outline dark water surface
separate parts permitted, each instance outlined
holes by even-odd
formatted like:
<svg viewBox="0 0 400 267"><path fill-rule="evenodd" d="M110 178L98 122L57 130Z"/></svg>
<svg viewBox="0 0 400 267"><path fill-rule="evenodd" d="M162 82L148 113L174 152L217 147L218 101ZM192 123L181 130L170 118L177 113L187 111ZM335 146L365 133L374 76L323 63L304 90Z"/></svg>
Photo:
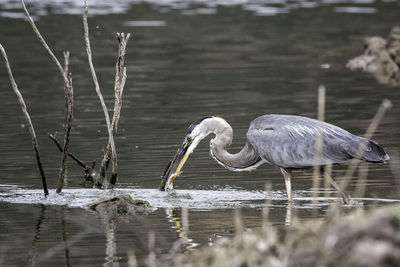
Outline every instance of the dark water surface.
<svg viewBox="0 0 400 267"><path fill-rule="evenodd" d="M237 1L237 5L222 5L225 1L206 1L202 6L178 1L145 1L117 1L110 7L106 1L98 1L89 21L94 62L107 105L112 109L114 70L117 48L115 32L128 32L132 34L126 59L128 78L124 93L122 113L116 141L119 163L119 189L136 197L150 201L157 209L145 216L130 217L114 222L81 208L91 201L114 193L79 189L83 174L79 167L70 160L68 171L68 190L59 199L52 191L49 200L41 199L41 185L28 130L4 68L0 67L0 213L0 266L25 266L33 262L38 266L74 265L91 266L116 263L127 265L127 251L132 248L141 264L149 254L148 233L155 232L157 255L167 255L172 245L181 235L181 206L189 207L190 230L187 235L191 240L186 246L209 245L219 237L233 235L232 210L241 206L245 228L253 229L261 226L261 210L266 196L271 198L270 217L274 224L283 225L293 213L305 221L321 219L333 199L321 198L313 218L310 196L312 191L312 170L294 172L292 184L296 198L292 208L286 208L284 180L276 167L265 165L250 173L234 173L222 168L209 155L208 141L203 141L184 167L184 173L174 184L177 193L172 196L157 191L161 173L181 142L187 127L191 122L205 116L214 115L223 117L232 125L235 135L231 151L238 151L244 143L249 122L260 114L281 113L316 117L318 85L323 84L327 87L326 120L359 135L363 135L383 98L391 99L393 107L385 116L374 137L393 158L400 152L400 88L379 84L369 74L348 71L345 67L347 60L362 53L363 38L372 35L386 36L400 18L400 6L394 1L281 1L264 4L257 1ZM63 132L64 114L64 98L62 78L23 17L17 1L3 1L0 5L0 41L7 51L15 78L28 106L37 133L44 166L50 188L55 189L61 156L46 133L57 131ZM82 6L72 1L54 5L49 1L29 1L39 28L60 60L63 50L70 50L75 99L75 113L70 150L84 161L100 160L101 150L107 143L107 133L103 114L88 70L81 18ZM388 165L369 165L365 199L357 199L354 205L367 207L376 201L380 205L400 199L398 181ZM263 192L265 181L272 182L272 192ZM335 173L339 178L346 168L336 167Z"/></svg>

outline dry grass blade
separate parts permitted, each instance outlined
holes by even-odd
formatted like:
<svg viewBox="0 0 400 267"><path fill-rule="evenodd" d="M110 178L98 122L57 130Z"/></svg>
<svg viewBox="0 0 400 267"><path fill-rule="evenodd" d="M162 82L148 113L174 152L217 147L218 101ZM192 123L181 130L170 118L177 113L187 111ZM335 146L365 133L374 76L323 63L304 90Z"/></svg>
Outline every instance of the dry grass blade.
<svg viewBox="0 0 400 267"><path fill-rule="evenodd" d="M234 212L234 216L235 234L235 238L234 242L237 244L239 244L242 242L243 232L244 231L243 226L242 218L241 214L240 209L235 209Z"/></svg>
<svg viewBox="0 0 400 267"><path fill-rule="evenodd" d="M45 196L47 196L48 192L46 180L45 176L40 157L38 144L35 131L29 114L24 100L13 77L11 69L6 52L1 44L0 45L0 49L5 61L6 66L10 81L12 85L12 87L14 91L17 96L18 101L21 107L23 114L28 125L35 153L38 166L41 176L44 193Z"/></svg>
<svg viewBox="0 0 400 267"><path fill-rule="evenodd" d="M128 266L131 267L137 267L137 260L133 249L131 248L127 251L128 259Z"/></svg>
<svg viewBox="0 0 400 267"><path fill-rule="evenodd" d="M359 198L363 197L365 195L366 185L366 180L368 173L368 165L364 165L366 166L360 166L358 169L358 176L356 188L355 196Z"/></svg>
<svg viewBox="0 0 400 267"><path fill-rule="evenodd" d="M266 197L265 202L265 206L263 207L262 214L262 227L265 231L270 225L269 220L269 208L271 203L271 199L266 195L271 191L271 183L269 182L268 181L265 185Z"/></svg>
<svg viewBox="0 0 400 267"><path fill-rule="evenodd" d="M313 194L312 192L313 200L313 204L316 204L317 198L317 191L319 187L320 171L320 167L321 163L320 162L322 154L323 146L322 122L324 122L325 118L325 97L326 91L325 86L321 85L320 85L318 89L318 119L320 123L319 124L318 131L315 143L315 156L314 160L315 164L313 170Z"/></svg>
<svg viewBox="0 0 400 267"><path fill-rule="evenodd" d="M149 233L149 237L148 244L149 253L148 257L146 261L147 266L153 267L157 266L157 262L155 250L155 233L154 231L150 231Z"/></svg>
<svg viewBox="0 0 400 267"><path fill-rule="evenodd" d="M107 108L105 104L103 96L101 92L99 84L93 63L90 43L89 34L89 28L87 20L88 10L88 0L85 0L85 8L83 16L84 33L86 49L88 60L89 65L94 83L95 85L95 89L100 101L104 114L106 122L109 137L109 141L111 150L111 156L113 164L116 162L117 157L114 139L111 127L110 119ZM99 175L103 175L101 172Z"/></svg>
<svg viewBox="0 0 400 267"><path fill-rule="evenodd" d="M353 176L360 162L361 161L357 158L361 158L366 149L368 140L371 139L376 130L386 111L391 108L392 105L390 100L386 99L384 99L381 104L370 124L364 136L365 139L361 144L358 149L356 158L352 160L352 162L345 174L342 182L340 185L341 190L344 191L350 183Z"/></svg>
<svg viewBox="0 0 400 267"><path fill-rule="evenodd" d="M329 197L327 189L329 187L330 183L331 176L332 172L332 164L328 164L325 166L324 173L324 186L325 190L324 193L324 197L327 198Z"/></svg>

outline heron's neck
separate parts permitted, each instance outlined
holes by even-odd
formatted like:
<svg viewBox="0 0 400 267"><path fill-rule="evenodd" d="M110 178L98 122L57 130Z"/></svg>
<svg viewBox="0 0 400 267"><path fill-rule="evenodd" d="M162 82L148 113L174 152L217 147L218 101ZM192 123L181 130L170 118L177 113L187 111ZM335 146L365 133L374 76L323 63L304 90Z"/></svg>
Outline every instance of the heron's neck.
<svg viewBox="0 0 400 267"><path fill-rule="evenodd" d="M231 145L233 137L233 131L231 126L224 120L220 118L211 118L208 123L210 123L209 128L211 132L215 134L215 138L211 140L210 145L210 151L213 158L220 164L225 167L229 169L238 171L245 170L254 165L261 160L257 153L247 141L246 144L241 150L241 151L235 154L232 154L227 151L227 148Z"/></svg>

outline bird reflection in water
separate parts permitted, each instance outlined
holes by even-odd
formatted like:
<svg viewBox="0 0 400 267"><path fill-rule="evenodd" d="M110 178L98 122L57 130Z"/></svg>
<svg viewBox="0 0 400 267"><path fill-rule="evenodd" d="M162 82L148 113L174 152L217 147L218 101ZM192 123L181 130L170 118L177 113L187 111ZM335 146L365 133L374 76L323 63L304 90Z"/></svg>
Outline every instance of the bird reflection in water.
<svg viewBox="0 0 400 267"><path fill-rule="evenodd" d="M191 249L198 246L199 246L199 244L195 242L194 241L194 240L189 238L188 235L189 229L188 208L184 207L181 211L182 215L181 219L177 214L174 209L165 209L166 214L169 222L173 224L171 228L175 229L176 232L179 239L175 243L172 248L172 250L179 250L179 246L182 253L183 252Z"/></svg>

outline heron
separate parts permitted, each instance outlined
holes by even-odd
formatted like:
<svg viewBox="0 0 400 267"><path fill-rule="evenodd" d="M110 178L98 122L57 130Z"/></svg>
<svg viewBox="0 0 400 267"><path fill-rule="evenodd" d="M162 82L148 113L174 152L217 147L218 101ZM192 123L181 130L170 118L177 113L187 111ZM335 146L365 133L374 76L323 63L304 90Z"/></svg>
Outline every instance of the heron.
<svg viewBox="0 0 400 267"><path fill-rule="evenodd" d="M311 118L292 115L270 114L257 117L251 122L246 135L246 142L244 146L238 153L234 154L227 151L233 140L233 130L229 123L220 117L205 117L194 122L189 126L182 144L163 174L160 189L172 188L173 181L181 174L181 170L190 155L201 141L210 134L215 135L210 141L210 155L222 166L233 171L252 171L264 163L268 163L279 168L284 178L288 201L292 202L291 177L292 170L308 168L315 166L324 166L330 164L340 164L354 158L374 163L384 163L391 158L377 142L353 134L337 126ZM322 149L316 161L316 141L319 135L322 140ZM338 191L340 187L330 178L331 183ZM365 146L364 151L359 152L359 148L364 142ZM341 192L344 200L349 197L345 192Z"/></svg>

